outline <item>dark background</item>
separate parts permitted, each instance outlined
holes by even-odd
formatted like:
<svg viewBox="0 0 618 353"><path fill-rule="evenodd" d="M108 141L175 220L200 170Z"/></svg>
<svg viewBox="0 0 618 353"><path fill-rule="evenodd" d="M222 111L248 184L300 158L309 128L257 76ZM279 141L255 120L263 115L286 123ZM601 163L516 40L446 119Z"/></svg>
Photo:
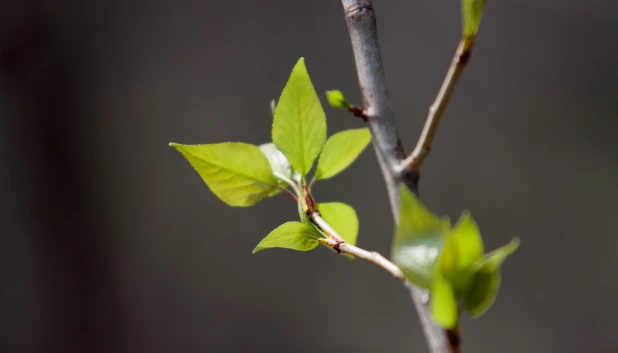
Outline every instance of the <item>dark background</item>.
<svg viewBox="0 0 618 353"><path fill-rule="evenodd" d="M254 245L281 222L296 219L295 205L286 197L271 198L249 209L231 209L216 198L168 142L209 143L228 141L267 142L270 138L269 100L278 96L297 58L304 56L317 91L341 88L354 103L360 101L350 45L339 1L1 1L0 12L0 353L100 352L423 352L427 350L410 300L399 284L379 269L360 261L349 262L322 249L307 254L275 249L251 256ZM502 290L494 306L480 320L462 320L465 352L616 352L618 345L618 184L618 66L618 1L489 1L474 54L445 115L421 182L423 199L435 212L456 217L462 209L470 209L479 223L489 250L521 236L522 247L504 266ZM382 49L395 116L407 151L413 147L427 110L449 65L460 31L458 1L375 1ZM356 207L361 221L359 245L388 254L393 224L374 154L369 150L345 173L316 187L318 201L343 201ZM344 112L326 108L330 133L363 125Z"/></svg>

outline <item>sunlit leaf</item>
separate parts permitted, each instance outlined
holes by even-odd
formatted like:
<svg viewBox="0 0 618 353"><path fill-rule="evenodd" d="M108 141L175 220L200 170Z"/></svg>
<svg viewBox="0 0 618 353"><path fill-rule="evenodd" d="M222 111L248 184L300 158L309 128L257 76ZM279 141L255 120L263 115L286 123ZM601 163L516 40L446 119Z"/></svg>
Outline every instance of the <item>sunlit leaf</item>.
<svg viewBox="0 0 618 353"><path fill-rule="evenodd" d="M358 219L355 210L350 206L344 203L336 202L332 202L330 203L321 203L317 205L317 207L323 219L329 224L343 237L345 241L353 245L357 244L356 243L359 227Z"/></svg>
<svg viewBox="0 0 618 353"><path fill-rule="evenodd" d="M319 242L318 241L319 236L311 226L300 222L288 222L278 227L266 236L256 247L253 251L253 254L261 250L269 248L283 248L301 251L306 251L311 250L318 246Z"/></svg>
<svg viewBox="0 0 618 353"><path fill-rule="evenodd" d="M320 156L315 175L315 180L331 178L352 164L371 141L371 132L366 128L346 130L335 134L328 139Z"/></svg>
<svg viewBox="0 0 618 353"><path fill-rule="evenodd" d="M303 175L308 173L321 150L326 139L326 118L318 97L312 84L302 57L295 66L276 106L272 130L272 138L277 148L287 157L294 169Z"/></svg>
<svg viewBox="0 0 618 353"><path fill-rule="evenodd" d="M400 185L401 195L400 221L395 233L391 255L393 262L401 268L408 280L423 288L431 288L439 256L446 236L449 231L449 222L434 215L413 195L407 187Z"/></svg>
<svg viewBox="0 0 618 353"><path fill-rule="evenodd" d="M431 289L430 310L434 321L441 326L448 329L452 328L456 325L458 317L458 312L457 303L452 285L450 281L446 280L440 276L436 276Z"/></svg>
<svg viewBox="0 0 618 353"><path fill-rule="evenodd" d="M231 206L249 206L254 204L267 196L277 189L278 182L273 173L267 158L257 146L243 143L230 142L226 143L201 145L184 145L172 143L170 145L178 150L190 163L215 195Z"/></svg>
<svg viewBox="0 0 618 353"><path fill-rule="evenodd" d="M477 261L483 257L483 244L480 233L476 224L469 212L463 212L458 222L452 230L445 241L440 260L440 270L442 276L453 283L456 294L464 294L470 286L473 278L474 273L471 267Z"/></svg>

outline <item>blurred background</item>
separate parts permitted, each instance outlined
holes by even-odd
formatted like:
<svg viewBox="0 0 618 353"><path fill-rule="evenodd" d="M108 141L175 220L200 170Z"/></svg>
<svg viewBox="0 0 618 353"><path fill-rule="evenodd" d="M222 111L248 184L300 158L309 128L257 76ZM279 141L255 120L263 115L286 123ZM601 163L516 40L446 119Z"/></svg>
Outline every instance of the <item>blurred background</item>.
<svg viewBox="0 0 618 353"><path fill-rule="evenodd" d="M412 304L405 290L380 269L361 261L348 261L322 249L309 253L275 250L250 255L257 242L280 223L297 218L295 205L284 195L245 209L234 209L219 201L168 142L197 143L240 141L258 144L270 141L269 101L279 95L297 58L304 56L317 91L340 88L352 102L361 102L348 36L339 1L206 1L186 0L32 1L2 0L0 12L0 353L101 352L427 352ZM519 251L504 264L502 289L494 306L480 320L463 319L462 332L465 352L616 352L618 344L618 146L618 26L616 1L525 0L488 3L475 50L445 116L420 183L423 199L435 212L456 218L463 209L472 210L490 250L517 236L523 240ZM407 151L411 149L456 48L460 31L458 1L390 1L375 1L382 51L395 116ZM343 201L356 207L361 223L359 245L388 255L393 226L385 191L373 152L369 148L347 172L314 188L318 201ZM326 106L330 133L362 126L362 121Z"/></svg>

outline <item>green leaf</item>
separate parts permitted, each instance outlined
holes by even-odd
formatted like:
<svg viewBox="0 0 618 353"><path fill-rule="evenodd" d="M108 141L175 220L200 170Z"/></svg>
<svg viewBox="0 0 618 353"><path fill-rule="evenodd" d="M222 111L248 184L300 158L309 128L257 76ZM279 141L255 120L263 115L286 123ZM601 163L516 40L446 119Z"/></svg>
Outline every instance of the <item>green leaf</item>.
<svg viewBox="0 0 618 353"><path fill-rule="evenodd" d="M301 251L306 251L311 250L318 246L318 233L309 225L299 222L288 222L278 227L267 235L256 247L253 251L254 254L261 250L269 248L284 248Z"/></svg>
<svg viewBox="0 0 618 353"><path fill-rule="evenodd" d="M283 178L290 180L292 177L292 169L287 159L279 150L277 150L273 143L267 143L259 146L260 150L263 152L267 159L275 176L278 180L278 185L283 188L287 187L288 184ZM277 188L268 196L273 196L277 195L281 193L281 189Z"/></svg>
<svg viewBox="0 0 618 353"><path fill-rule="evenodd" d="M336 175L352 164L355 160L367 146L371 140L371 134L368 128L362 128L343 131L335 134L328 139L320 156L315 175L315 180L331 178Z"/></svg>
<svg viewBox="0 0 618 353"><path fill-rule="evenodd" d="M336 202L332 202L330 203L321 203L317 205L317 207L323 219L328 223L343 237L345 241L355 246L359 228L359 224L356 212L352 207L344 203Z"/></svg>
<svg viewBox="0 0 618 353"><path fill-rule="evenodd" d="M481 316L494 302L499 289L501 277L499 269L494 271L483 269L475 274L473 285L470 291L463 299L462 304L462 308L468 312L473 317Z"/></svg>
<svg viewBox="0 0 618 353"><path fill-rule="evenodd" d="M437 276L434 281L431 289L430 310L434 321L441 326L448 329L452 328L456 325L458 317L458 312L457 303L452 285L449 281L439 276Z"/></svg>
<svg viewBox="0 0 618 353"><path fill-rule="evenodd" d="M281 181L285 179L291 180L293 171L291 166L285 155L275 147L274 143L267 143L259 146L260 150L264 153L271 167L273 173L276 178ZM284 182L284 184L288 184Z"/></svg>
<svg viewBox="0 0 618 353"><path fill-rule="evenodd" d="M519 239L515 238L508 244L485 255L485 257L475 263L475 274L473 284L470 290L463 299L462 306L472 317L477 317L483 314L493 303L498 293L501 279L500 271L500 267L504 260L518 248L519 244Z"/></svg>
<svg viewBox="0 0 618 353"><path fill-rule="evenodd" d="M462 12L462 23L463 37L468 38L476 36L481 20L486 0L461 0Z"/></svg>
<svg viewBox="0 0 618 353"><path fill-rule="evenodd" d="M517 250L519 246L520 242L519 238L514 238L507 244L491 252L486 254L482 259L475 264L475 267L480 268L485 267L491 269L498 269L502 264L506 258Z"/></svg>
<svg viewBox="0 0 618 353"><path fill-rule="evenodd" d="M304 176L309 172L315 160L321 151L326 139L326 117L310 79L302 57L295 66L276 106L272 130L272 138L277 148L287 157L294 169Z"/></svg>
<svg viewBox="0 0 618 353"><path fill-rule="evenodd" d="M333 90L329 91L326 91L327 99L330 106L334 108L343 109L350 109L351 107L347 100L344 96L342 92L338 90Z"/></svg>
<svg viewBox="0 0 618 353"><path fill-rule="evenodd" d="M393 262L401 268L408 280L423 288L431 288L436 270L437 262L443 246L444 240L450 228L448 220L441 219L429 211L410 191L407 187L401 184L400 189L401 194L400 219L394 238L391 255Z"/></svg>
<svg viewBox="0 0 618 353"><path fill-rule="evenodd" d="M213 193L223 201L232 206L251 206L270 194L277 189L278 182L273 173L266 157L257 146L243 143L229 142L225 143L204 145L185 145L170 143L172 147L176 148L186 158L208 186Z"/></svg>
<svg viewBox="0 0 618 353"><path fill-rule="evenodd" d="M463 212L458 222L446 240L441 256L440 265L440 269L443 276L450 281L456 283L456 292L465 291L469 284L473 272L468 270L471 266L483 256L483 244L480 233L476 224L469 212Z"/></svg>

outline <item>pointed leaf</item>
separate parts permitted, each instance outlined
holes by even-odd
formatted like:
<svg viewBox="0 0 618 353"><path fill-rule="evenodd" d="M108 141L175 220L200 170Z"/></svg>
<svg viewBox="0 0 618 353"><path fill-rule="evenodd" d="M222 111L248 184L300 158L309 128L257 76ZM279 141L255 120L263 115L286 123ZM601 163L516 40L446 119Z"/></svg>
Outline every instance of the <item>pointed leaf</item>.
<svg viewBox="0 0 618 353"><path fill-rule="evenodd" d="M340 132L335 134L328 139L320 156L315 176L315 180L331 178L342 171L354 162L371 140L371 134L368 128L363 128L359 129L353 129Z"/></svg>
<svg viewBox="0 0 618 353"><path fill-rule="evenodd" d="M308 173L324 144L326 137L326 117L310 79L302 57L295 66L276 106L272 130L272 139L279 150L283 152L295 170L304 175Z"/></svg>
<svg viewBox="0 0 618 353"><path fill-rule="evenodd" d="M408 280L423 288L431 288L436 269L438 257L441 251L445 237L449 230L449 222L438 217L426 209L424 205L410 191L407 187L401 184L401 203L399 224L396 230L391 255L393 262L401 268Z"/></svg>
<svg viewBox="0 0 618 353"><path fill-rule="evenodd" d="M462 28L464 37L472 37L476 36L481 20L486 0L461 0L462 12Z"/></svg>
<svg viewBox="0 0 618 353"><path fill-rule="evenodd" d="M483 258L474 265L478 268L485 267L491 269L496 269L500 267L506 258L517 250L519 246L520 242L519 238L514 238L507 244L486 254Z"/></svg>
<svg viewBox="0 0 618 353"><path fill-rule="evenodd" d="M332 202L330 203L321 203L317 205L319 211L323 219L328 223L343 237L345 241L355 246L359 228L359 224L356 212L352 207L344 203L336 202Z"/></svg>
<svg viewBox="0 0 618 353"><path fill-rule="evenodd" d="M266 157L257 146L243 143L229 142L225 143L204 145L185 145L170 143L172 147L176 148L190 163L217 197L231 206L251 206L270 194L277 189L278 182L273 173Z"/></svg>
<svg viewBox="0 0 618 353"><path fill-rule="evenodd" d="M261 250L269 248L284 248L301 251L306 251L311 250L318 246L319 243L317 239L319 238L312 227L300 222L288 222L278 227L266 236L256 247L253 251L253 254Z"/></svg>
<svg viewBox="0 0 618 353"><path fill-rule="evenodd" d="M472 279L473 273L470 267L483 256L483 244L480 233L476 224L469 212L465 211L462 214L458 222L447 238L441 255L440 264L440 268L442 276L455 284L456 292L466 291Z"/></svg>
<svg viewBox="0 0 618 353"><path fill-rule="evenodd" d="M484 252L484 247L480 232L476 223L469 212L464 211L453 229L452 237L456 239L456 245L458 254L457 265L458 268L462 269L470 266L482 257Z"/></svg>
<svg viewBox="0 0 618 353"><path fill-rule="evenodd" d="M448 329L452 328L456 325L458 317L458 312L457 303L452 285L449 281L439 276L437 276L434 281L431 289L430 308L433 320L441 326Z"/></svg>
<svg viewBox="0 0 618 353"><path fill-rule="evenodd" d="M494 302L498 292L501 278L500 271L500 267L504 260L518 248L519 244L519 239L515 238L508 244L485 255L484 258L475 263L476 271L474 276L473 285L468 293L463 299L463 309L469 312L471 316L477 317L483 314Z"/></svg>

